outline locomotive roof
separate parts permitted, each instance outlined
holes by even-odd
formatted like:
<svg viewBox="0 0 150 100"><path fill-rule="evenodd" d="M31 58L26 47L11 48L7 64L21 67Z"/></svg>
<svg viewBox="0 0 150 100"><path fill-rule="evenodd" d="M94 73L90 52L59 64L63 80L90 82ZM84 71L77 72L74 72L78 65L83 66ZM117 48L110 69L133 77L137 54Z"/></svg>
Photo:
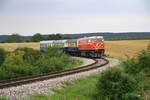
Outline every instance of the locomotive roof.
<svg viewBox="0 0 150 100"><path fill-rule="evenodd" d="M90 36L92 37L88 37L80 38L81 39L88 39L99 38L103 39L103 36Z"/></svg>
<svg viewBox="0 0 150 100"><path fill-rule="evenodd" d="M40 43L47 43L60 42L66 42L68 40L47 40L45 41L40 41Z"/></svg>
<svg viewBox="0 0 150 100"><path fill-rule="evenodd" d="M63 42L61 43L68 41L76 41L76 39L67 39L69 40L52 40L40 41L40 43L48 43L59 42ZM90 37L86 37L77 39L78 40L87 39L91 39L98 38L103 39L103 36L92 36Z"/></svg>
<svg viewBox="0 0 150 100"><path fill-rule="evenodd" d="M52 40L49 40L45 41L40 41L40 43L52 43L54 41Z"/></svg>

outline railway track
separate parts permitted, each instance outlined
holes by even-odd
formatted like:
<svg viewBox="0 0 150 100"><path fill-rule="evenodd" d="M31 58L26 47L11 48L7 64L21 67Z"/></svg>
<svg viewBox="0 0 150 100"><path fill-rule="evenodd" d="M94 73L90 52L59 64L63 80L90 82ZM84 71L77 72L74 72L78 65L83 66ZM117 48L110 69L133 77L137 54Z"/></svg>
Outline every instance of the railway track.
<svg viewBox="0 0 150 100"><path fill-rule="evenodd" d="M72 75L73 74L87 71L101 67L108 64L109 62L107 59L103 58L99 59L92 59L96 61L95 62L89 65L85 66L72 69L70 69L66 70L53 73L49 74L41 75L32 76L28 77L23 77L11 80L6 80L0 81L0 89L4 89L5 88L17 86L31 83L35 82L40 81L51 79L64 76L68 75Z"/></svg>

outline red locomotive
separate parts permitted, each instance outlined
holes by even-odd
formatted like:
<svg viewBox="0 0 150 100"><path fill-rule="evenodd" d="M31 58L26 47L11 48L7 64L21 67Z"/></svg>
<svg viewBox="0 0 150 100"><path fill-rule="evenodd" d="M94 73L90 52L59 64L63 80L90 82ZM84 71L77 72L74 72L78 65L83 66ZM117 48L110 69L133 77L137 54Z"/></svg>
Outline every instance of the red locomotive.
<svg viewBox="0 0 150 100"><path fill-rule="evenodd" d="M91 36L93 37L88 37L77 39L62 40L58 40L42 41L40 43L40 47L41 51L44 51L45 47L50 46L56 45L60 47L63 51L72 55L90 57L102 57L104 55L105 47L104 40L102 36Z"/></svg>
<svg viewBox="0 0 150 100"><path fill-rule="evenodd" d="M81 55L90 56L95 57L99 57L104 55L105 46L103 41L104 41L103 37L101 36L92 36L94 37L89 37L78 39L77 40L77 46L79 50L80 52L81 50Z"/></svg>

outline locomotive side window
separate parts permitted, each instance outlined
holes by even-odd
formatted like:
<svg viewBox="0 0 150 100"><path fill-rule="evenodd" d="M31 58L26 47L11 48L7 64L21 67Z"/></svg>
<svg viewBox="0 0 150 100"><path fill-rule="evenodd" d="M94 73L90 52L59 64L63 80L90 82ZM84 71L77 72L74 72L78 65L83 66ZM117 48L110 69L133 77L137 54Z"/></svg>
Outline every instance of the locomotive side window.
<svg viewBox="0 0 150 100"><path fill-rule="evenodd" d="M104 42L104 39L99 39L96 41L100 42Z"/></svg>

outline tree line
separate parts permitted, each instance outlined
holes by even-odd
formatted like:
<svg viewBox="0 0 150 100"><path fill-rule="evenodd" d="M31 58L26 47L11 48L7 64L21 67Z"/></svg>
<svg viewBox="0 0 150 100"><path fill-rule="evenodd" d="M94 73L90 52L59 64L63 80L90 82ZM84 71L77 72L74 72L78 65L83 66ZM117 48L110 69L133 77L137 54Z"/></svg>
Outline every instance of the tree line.
<svg viewBox="0 0 150 100"><path fill-rule="evenodd" d="M38 42L42 40L53 40L68 39L74 39L86 37L93 36L103 36L105 40L128 40L135 39L133 40L140 39L150 39L150 33L148 32L135 32L131 33L89 33L73 34L61 34L59 33L55 34L43 35L41 33L37 33L32 36L22 36L17 33L15 33L11 35L7 35L1 36L0 34L0 42L6 43L21 42Z"/></svg>
<svg viewBox="0 0 150 100"><path fill-rule="evenodd" d="M15 34L9 35L6 37L7 38L2 41L0 42L4 43L8 43L21 42L38 42L44 40L59 40L69 38L63 35L58 33L58 34L43 35L42 35L39 33L34 34L33 36L29 36L26 38L22 36L17 33L13 33Z"/></svg>

